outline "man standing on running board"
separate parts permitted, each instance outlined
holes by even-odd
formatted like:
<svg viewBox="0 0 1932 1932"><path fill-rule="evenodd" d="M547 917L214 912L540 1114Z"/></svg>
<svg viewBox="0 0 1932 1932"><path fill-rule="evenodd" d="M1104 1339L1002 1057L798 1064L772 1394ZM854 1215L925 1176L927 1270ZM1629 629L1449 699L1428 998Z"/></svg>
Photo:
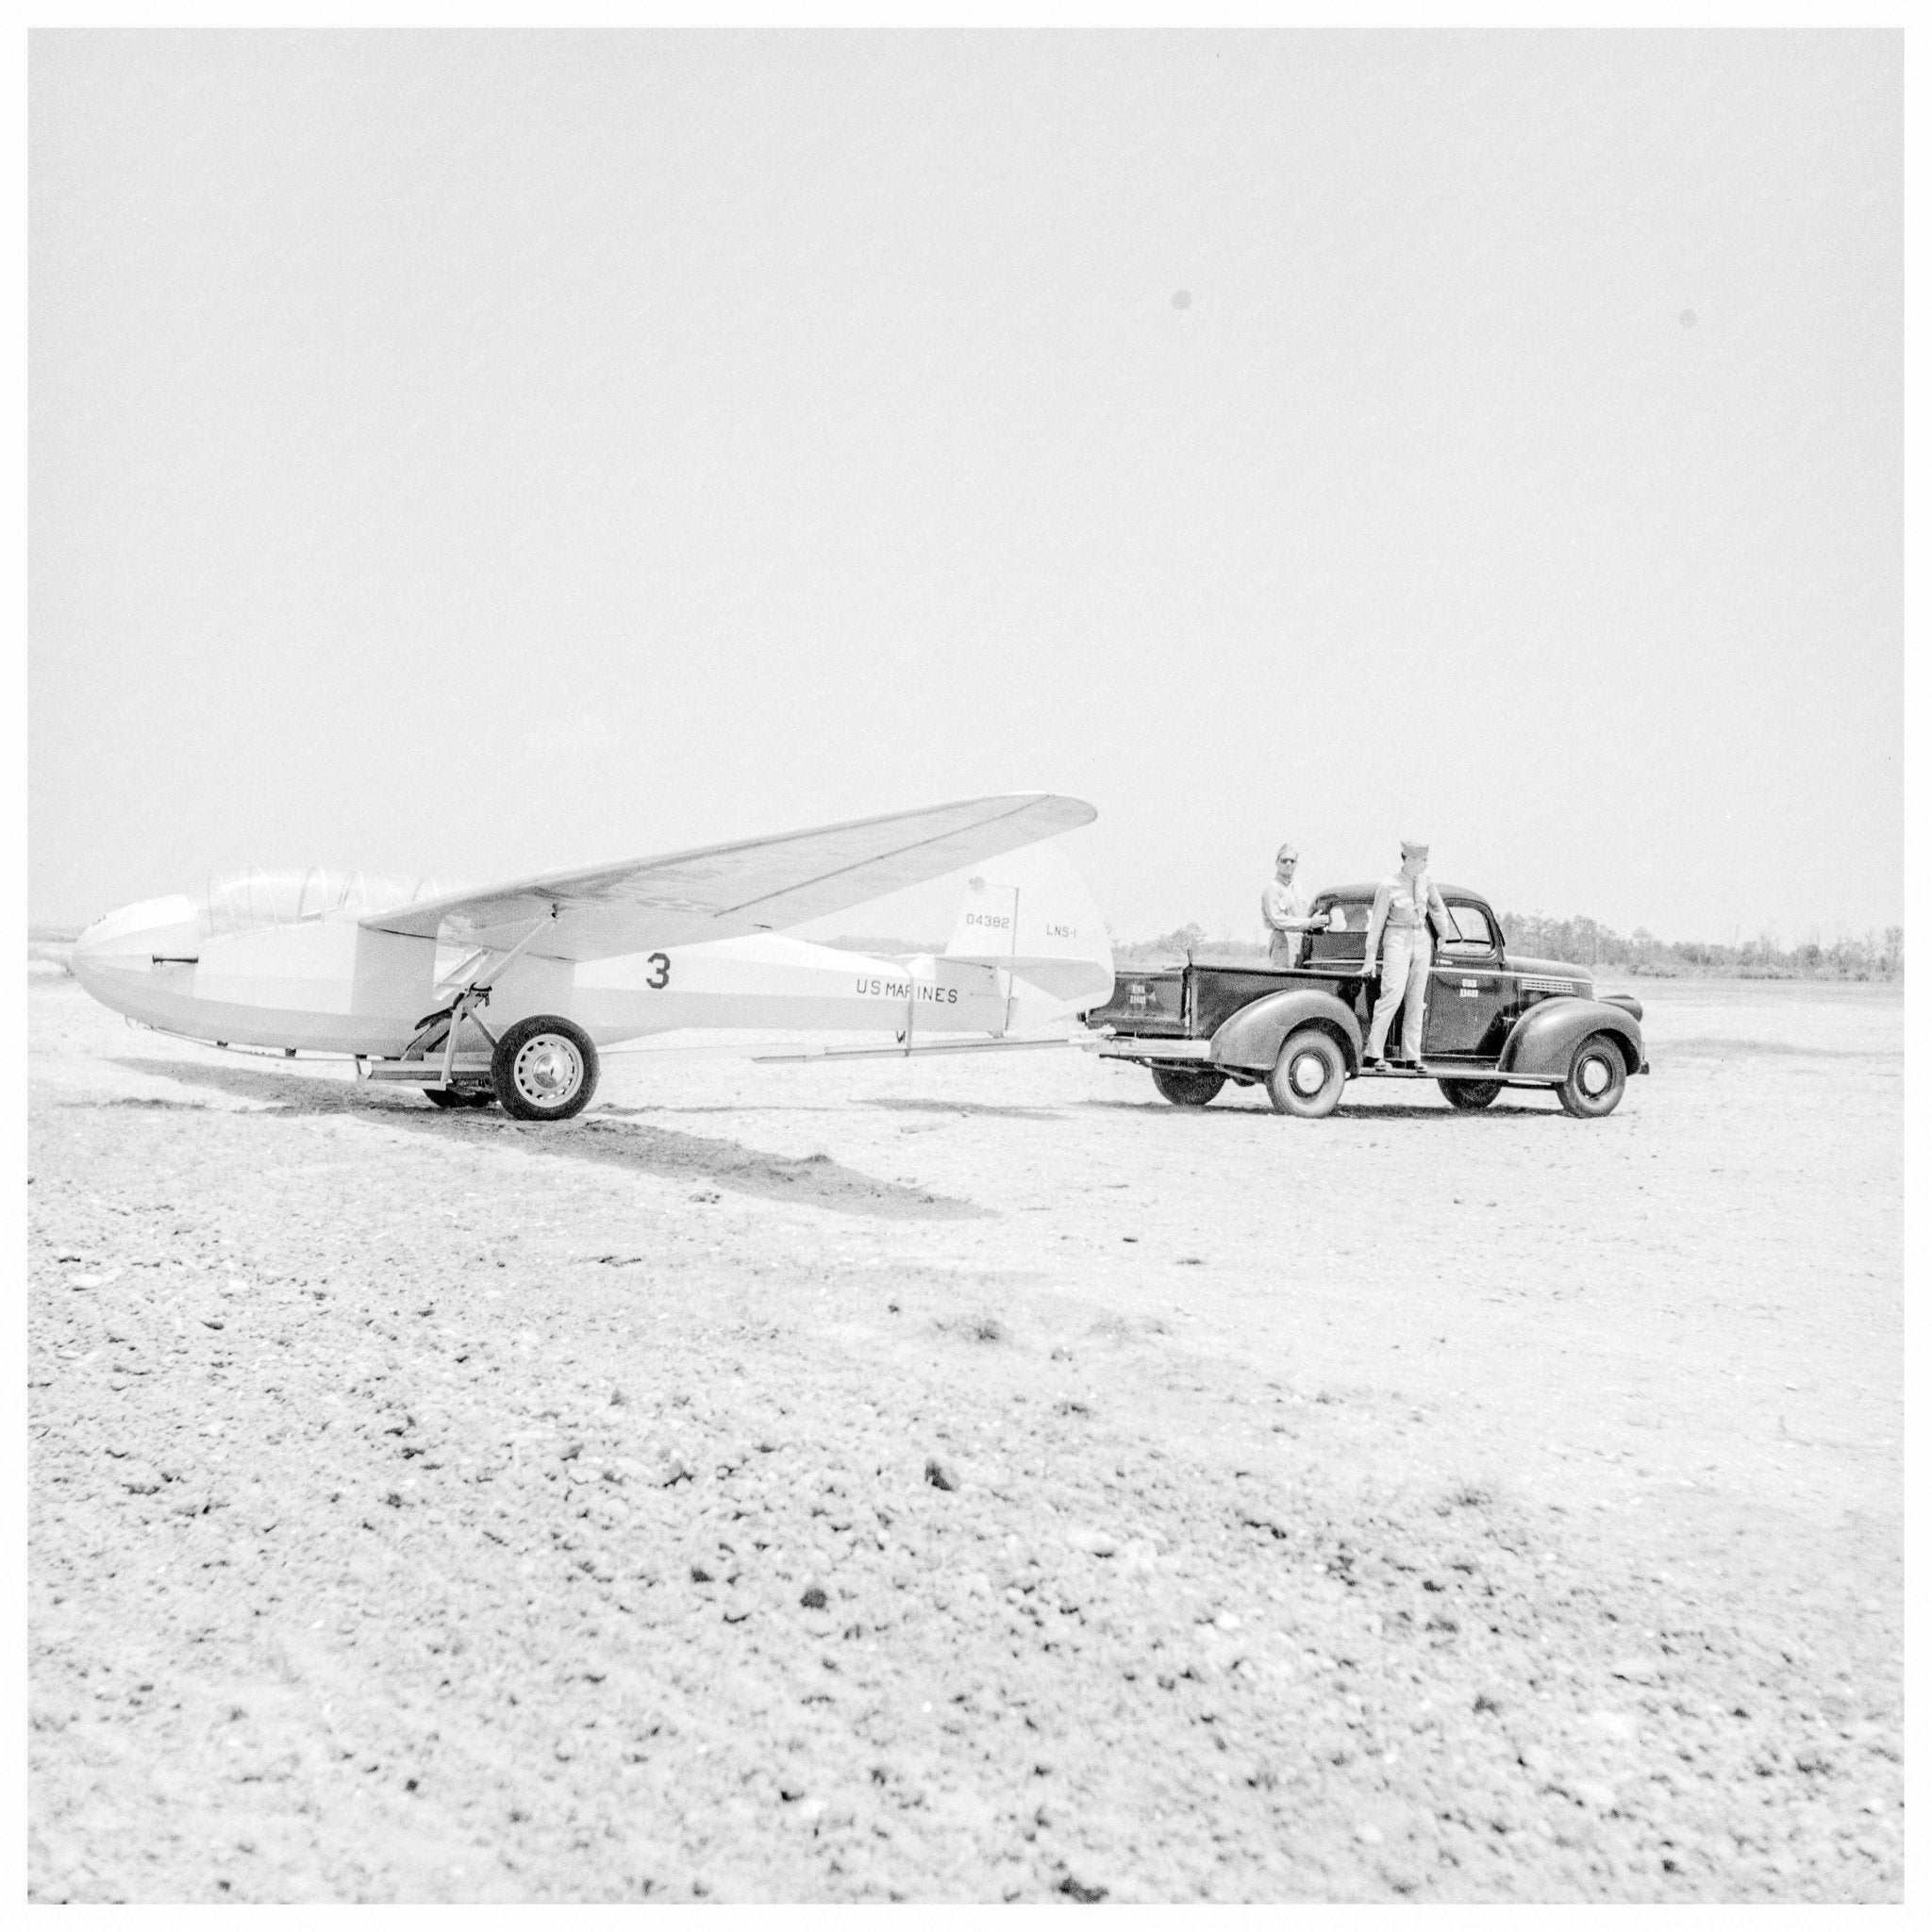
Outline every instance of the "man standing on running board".
<svg viewBox="0 0 1932 1932"><path fill-rule="evenodd" d="M1364 951L1364 974L1375 972L1380 949L1381 991L1374 1007L1363 1071L1390 1072L1385 1054L1388 1034L1398 1005L1403 1009L1402 1061L1412 1067L1421 1063L1426 990L1433 951L1431 924L1446 937L1454 932L1444 902L1426 871L1429 849L1426 844L1402 841L1400 870L1378 884L1370 918Z"/></svg>

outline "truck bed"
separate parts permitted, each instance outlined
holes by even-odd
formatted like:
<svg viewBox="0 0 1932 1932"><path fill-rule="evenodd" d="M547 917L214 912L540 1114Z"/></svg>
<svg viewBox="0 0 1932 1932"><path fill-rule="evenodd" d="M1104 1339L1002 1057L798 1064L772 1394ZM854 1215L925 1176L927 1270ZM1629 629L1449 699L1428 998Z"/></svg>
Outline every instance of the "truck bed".
<svg viewBox="0 0 1932 1932"><path fill-rule="evenodd" d="M1297 984L1321 984L1349 996L1336 982L1358 979L1364 936L1359 931L1312 934L1313 945L1303 942L1303 963L1291 968L1260 964L1238 967L1191 962L1187 966L1119 972L1109 1002L1086 1013L1089 1025L1110 1027L1118 1037L1208 1040L1229 1016L1260 997Z"/></svg>

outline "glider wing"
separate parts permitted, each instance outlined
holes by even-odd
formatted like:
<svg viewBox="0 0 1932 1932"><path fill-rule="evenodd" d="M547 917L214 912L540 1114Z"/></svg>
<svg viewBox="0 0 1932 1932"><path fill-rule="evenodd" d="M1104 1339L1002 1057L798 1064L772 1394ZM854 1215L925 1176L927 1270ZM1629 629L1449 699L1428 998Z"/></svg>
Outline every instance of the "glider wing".
<svg viewBox="0 0 1932 1932"><path fill-rule="evenodd" d="M1049 792L995 796L583 870L555 873L369 914L358 923L373 929L496 950L515 948L546 921L526 949L537 956L578 961L789 927L1085 824L1097 815L1085 801Z"/></svg>

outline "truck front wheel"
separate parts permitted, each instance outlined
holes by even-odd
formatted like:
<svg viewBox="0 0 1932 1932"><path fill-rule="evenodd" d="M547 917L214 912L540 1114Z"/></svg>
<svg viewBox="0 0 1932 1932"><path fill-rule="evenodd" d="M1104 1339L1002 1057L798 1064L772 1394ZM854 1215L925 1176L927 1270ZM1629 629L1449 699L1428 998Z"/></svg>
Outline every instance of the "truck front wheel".
<svg viewBox="0 0 1932 1932"><path fill-rule="evenodd" d="M1270 1099L1275 1112L1311 1119L1330 1115L1339 1104L1347 1074L1346 1058L1335 1037L1321 1026L1307 1026L1289 1035L1266 1081Z"/></svg>
<svg viewBox="0 0 1932 1932"><path fill-rule="evenodd" d="M1160 1094L1173 1105L1194 1108L1204 1107L1213 1100L1225 1083L1225 1075L1209 1070L1190 1067L1158 1066L1152 1069L1154 1082Z"/></svg>
<svg viewBox="0 0 1932 1932"><path fill-rule="evenodd" d="M1624 1091L1627 1072L1622 1049L1609 1034L1600 1033L1589 1037L1578 1046L1565 1078L1557 1091L1563 1110L1576 1118L1601 1118L1614 1111Z"/></svg>

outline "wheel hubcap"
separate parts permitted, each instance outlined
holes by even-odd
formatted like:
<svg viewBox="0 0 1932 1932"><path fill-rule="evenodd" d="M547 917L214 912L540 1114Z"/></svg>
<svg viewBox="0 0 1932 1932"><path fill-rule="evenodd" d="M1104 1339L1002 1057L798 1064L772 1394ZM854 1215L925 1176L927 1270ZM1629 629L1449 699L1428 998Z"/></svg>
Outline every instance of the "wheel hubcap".
<svg viewBox="0 0 1932 1932"><path fill-rule="evenodd" d="M572 1097L582 1077L582 1059L570 1041L558 1036L541 1035L525 1043L516 1057L511 1073L518 1092L531 1104L547 1107L556 1106Z"/></svg>
<svg viewBox="0 0 1932 1932"><path fill-rule="evenodd" d="M1593 1058L1586 1061L1580 1072L1580 1083L1585 1092L1594 1097L1602 1094L1609 1085L1610 1074L1607 1064L1601 1058Z"/></svg>
<svg viewBox="0 0 1932 1932"><path fill-rule="evenodd" d="M1321 1058L1311 1053L1297 1057L1291 1070L1291 1083L1298 1093L1306 1097L1313 1095L1321 1090L1326 1075L1326 1068Z"/></svg>

